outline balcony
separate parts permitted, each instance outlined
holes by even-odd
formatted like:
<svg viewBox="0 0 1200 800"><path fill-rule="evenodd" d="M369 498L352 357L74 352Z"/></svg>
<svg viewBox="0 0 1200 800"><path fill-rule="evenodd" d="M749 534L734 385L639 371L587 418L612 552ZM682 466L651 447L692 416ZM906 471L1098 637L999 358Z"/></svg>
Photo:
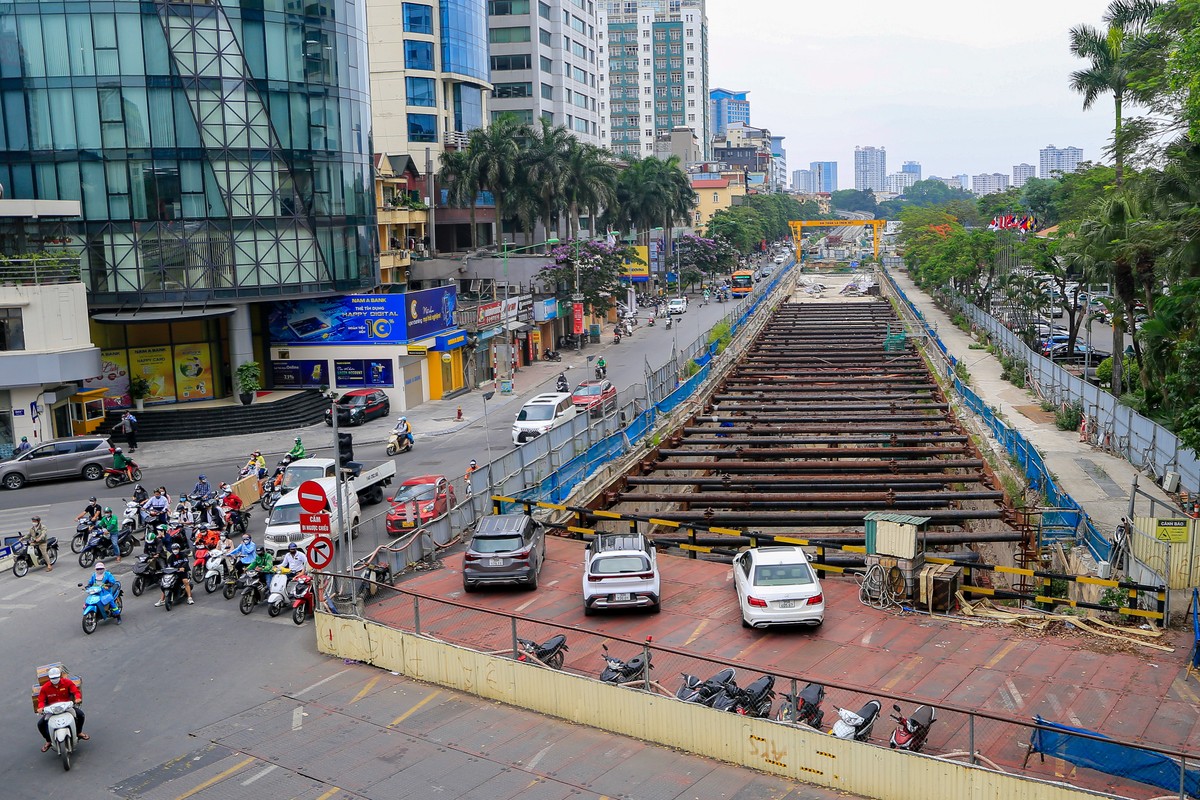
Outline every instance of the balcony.
<svg viewBox="0 0 1200 800"><path fill-rule="evenodd" d="M417 209L393 206L389 207L385 206L377 209L377 221L379 225L404 224L402 225L417 224L423 225L427 223L429 212L425 209Z"/></svg>
<svg viewBox="0 0 1200 800"><path fill-rule="evenodd" d="M8 258L0 257L0 286L27 286L81 283L80 260L78 256L51 254L47 253L28 258Z"/></svg>

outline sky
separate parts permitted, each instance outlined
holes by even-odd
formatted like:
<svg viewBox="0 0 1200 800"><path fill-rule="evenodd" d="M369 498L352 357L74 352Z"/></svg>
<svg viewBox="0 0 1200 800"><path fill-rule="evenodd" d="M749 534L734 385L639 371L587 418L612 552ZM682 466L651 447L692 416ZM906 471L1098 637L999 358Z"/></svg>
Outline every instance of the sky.
<svg viewBox="0 0 1200 800"><path fill-rule="evenodd" d="M814 161L837 160L840 188L853 188L853 153L856 145L886 146L888 173L898 172L904 160L920 161L924 177L1001 172L1011 175L1013 164L1039 164L1038 150L1048 145L1082 147L1085 159L1100 160L1112 123L1112 98L1101 98L1090 111L1083 111L1080 97L1068 88L1069 74L1084 64L1068 52L1068 31L1079 23L1099 25L1107 0L1007 0L1001 4L971 0L858 0L848 3L807 0L709 0L709 87L750 91L751 124L783 136L789 173Z"/></svg>

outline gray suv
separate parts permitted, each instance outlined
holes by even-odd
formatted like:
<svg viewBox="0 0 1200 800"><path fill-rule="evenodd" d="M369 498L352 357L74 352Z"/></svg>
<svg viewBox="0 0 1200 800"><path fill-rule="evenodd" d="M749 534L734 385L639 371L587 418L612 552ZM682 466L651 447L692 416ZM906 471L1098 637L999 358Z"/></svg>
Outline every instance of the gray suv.
<svg viewBox="0 0 1200 800"><path fill-rule="evenodd" d="M7 489L13 490L20 489L26 482L76 477L81 477L88 480L98 480L103 477L105 468L112 466L112 456L109 452L110 444L108 438L95 436L58 439L39 445L20 455L0 463L0 483Z"/></svg>
<svg viewBox="0 0 1200 800"><path fill-rule="evenodd" d="M546 545L544 527L531 517L521 513L486 516L480 519L464 556L463 569L463 583L465 592L473 591L482 584L519 584L531 589L537 589L540 571L544 562Z"/></svg>

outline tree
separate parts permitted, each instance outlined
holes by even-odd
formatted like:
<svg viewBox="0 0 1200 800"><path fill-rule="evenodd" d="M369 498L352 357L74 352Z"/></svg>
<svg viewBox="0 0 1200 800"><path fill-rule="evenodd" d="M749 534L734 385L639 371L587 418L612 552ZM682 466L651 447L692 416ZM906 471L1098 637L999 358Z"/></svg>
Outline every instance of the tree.
<svg viewBox="0 0 1200 800"><path fill-rule="evenodd" d="M474 164L469 150L446 150L440 155L441 167L439 174L439 181L442 187L446 189L449 204L456 207L469 206L470 211L471 243L472 249L478 248L476 217L477 202L480 187Z"/></svg>
<svg viewBox="0 0 1200 800"><path fill-rule="evenodd" d="M873 192L862 191L854 189L837 190L831 194L831 202L834 209L841 211L863 211L873 214L877 213L877 204Z"/></svg>
<svg viewBox="0 0 1200 800"><path fill-rule="evenodd" d="M576 138L563 126L554 124L544 117L540 117L538 126L532 128L532 136L528 147L522 151L523 173L522 178L528 190L537 197L539 212L547 237L551 237L553 231L562 233L566 238L566 231L558 231L556 222L560 211L564 210L568 176L567 167L571 144Z"/></svg>
<svg viewBox="0 0 1200 800"><path fill-rule="evenodd" d="M594 236L600 209L611 205L615 197L614 187L617 176L617 167L611 153L604 149L572 139L564 167L565 179L565 194L568 218L568 235L573 239L579 234L578 225L581 211L587 210Z"/></svg>
<svg viewBox="0 0 1200 800"><path fill-rule="evenodd" d="M521 148L520 141L528 137L528 130L514 114L503 114L488 127L470 131L467 148L472 170L481 189L489 191L494 197L497 241L503 241L503 224L506 202L518 184L518 165Z"/></svg>
<svg viewBox="0 0 1200 800"><path fill-rule="evenodd" d="M939 180L926 179L918 181L904 191L903 196L903 202L908 205L919 206L927 206L944 205L952 200L974 200L972 193L961 189L951 187Z"/></svg>
<svg viewBox="0 0 1200 800"><path fill-rule="evenodd" d="M633 248L622 244L612 244L599 240L571 240L557 245L551 249L550 254L554 264L545 266L540 274L543 281L557 287L556 295L566 297L578 291L583 296L585 305L598 314L606 313L614 304L614 295L618 289L627 264L645 264L637 256ZM576 288L576 274L580 283Z"/></svg>
<svg viewBox="0 0 1200 800"><path fill-rule="evenodd" d="M737 206L715 212L706 226L705 233L708 238L726 240L738 253L749 254L758 249L761 242L766 238L766 231L762 220L754 209L747 206Z"/></svg>
<svg viewBox="0 0 1200 800"><path fill-rule="evenodd" d="M719 274L729 272L737 262L737 253L729 243L720 238L712 239L686 234L675 241L675 255L680 266L682 283L691 284L706 276L712 278ZM689 278L689 268L699 274Z"/></svg>

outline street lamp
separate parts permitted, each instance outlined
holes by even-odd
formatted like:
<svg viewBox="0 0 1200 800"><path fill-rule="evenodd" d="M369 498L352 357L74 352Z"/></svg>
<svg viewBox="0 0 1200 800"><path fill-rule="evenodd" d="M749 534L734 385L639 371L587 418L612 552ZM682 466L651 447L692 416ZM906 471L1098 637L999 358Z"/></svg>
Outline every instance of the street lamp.
<svg viewBox="0 0 1200 800"><path fill-rule="evenodd" d="M507 375L508 391L502 393L511 395L513 377L514 361L511 336L507 314L510 288L509 279L508 254L520 252L543 246L547 244L557 244L559 240L555 237L542 242L533 244L518 248L509 248L507 242L501 242L501 251L505 281L505 303L502 318L505 329L506 356L507 362L505 373Z"/></svg>

